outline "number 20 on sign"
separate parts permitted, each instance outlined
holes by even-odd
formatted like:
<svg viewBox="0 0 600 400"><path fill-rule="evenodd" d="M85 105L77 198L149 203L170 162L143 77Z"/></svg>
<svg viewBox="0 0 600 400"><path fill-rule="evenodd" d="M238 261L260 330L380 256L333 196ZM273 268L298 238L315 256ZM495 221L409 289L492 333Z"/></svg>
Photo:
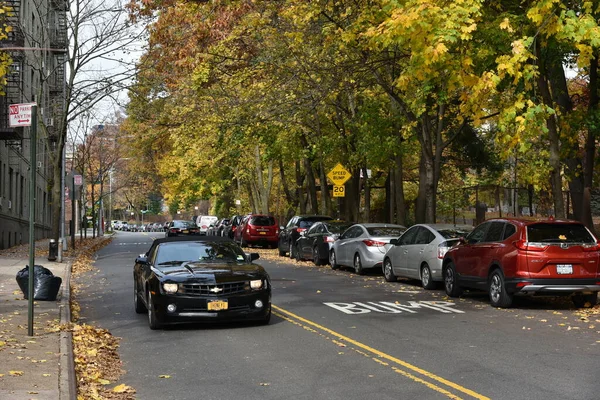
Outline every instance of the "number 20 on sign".
<svg viewBox="0 0 600 400"><path fill-rule="evenodd" d="M333 197L345 197L345 186L343 185L334 185L333 188Z"/></svg>

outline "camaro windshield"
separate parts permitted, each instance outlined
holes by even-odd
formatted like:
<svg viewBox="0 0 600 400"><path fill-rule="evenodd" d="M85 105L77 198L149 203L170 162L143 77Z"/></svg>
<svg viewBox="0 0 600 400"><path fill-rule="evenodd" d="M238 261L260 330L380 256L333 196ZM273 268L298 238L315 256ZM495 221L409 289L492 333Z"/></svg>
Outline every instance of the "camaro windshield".
<svg viewBox="0 0 600 400"><path fill-rule="evenodd" d="M156 265L165 264L171 264L175 262L226 262L246 262L245 254L235 244L227 242L198 242L182 241L180 242L169 242L159 245L155 260Z"/></svg>

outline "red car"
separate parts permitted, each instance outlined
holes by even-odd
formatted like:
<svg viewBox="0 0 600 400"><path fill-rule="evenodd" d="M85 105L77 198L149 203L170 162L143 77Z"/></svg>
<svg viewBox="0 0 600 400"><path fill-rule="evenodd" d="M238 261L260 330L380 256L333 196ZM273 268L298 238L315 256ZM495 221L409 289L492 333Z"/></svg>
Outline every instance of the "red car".
<svg viewBox="0 0 600 400"><path fill-rule="evenodd" d="M272 247L276 247L278 242L279 234L279 227L275 218L267 215L252 214L245 217L235 232L234 236L234 240L244 247L250 245L260 245Z"/></svg>
<svg viewBox="0 0 600 400"><path fill-rule="evenodd" d="M449 250L444 257L442 271L446 293L452 297L459 297L463 288L481 289L489 292L491 305L497 307L509 307L515 295L542 295L549 296L570 295L576 307L583 307L587 304L596 305L600 288L600 245L592 233L581 222L566 220L529 220L506 218L488 220L478 226L457 245Z"/></svg>

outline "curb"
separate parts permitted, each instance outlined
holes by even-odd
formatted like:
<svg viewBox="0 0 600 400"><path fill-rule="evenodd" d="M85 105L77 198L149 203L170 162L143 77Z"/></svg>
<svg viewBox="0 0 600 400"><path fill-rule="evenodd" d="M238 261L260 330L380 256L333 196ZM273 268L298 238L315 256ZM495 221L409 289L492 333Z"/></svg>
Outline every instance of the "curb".
<svg viewBox="0 0 600 400"><path fill-rule="evenodd" d="M77 390L75 378L75 373L73 349L72 338L72 333L69 329L68 331L61 331L59 343L60 355L59 378L59 400L77 400ZM70 297L70 287L71 269L72 263L68 262L65 267L65 276L61 298L60 310L60 324L67 327L71 322Z"/></svg>

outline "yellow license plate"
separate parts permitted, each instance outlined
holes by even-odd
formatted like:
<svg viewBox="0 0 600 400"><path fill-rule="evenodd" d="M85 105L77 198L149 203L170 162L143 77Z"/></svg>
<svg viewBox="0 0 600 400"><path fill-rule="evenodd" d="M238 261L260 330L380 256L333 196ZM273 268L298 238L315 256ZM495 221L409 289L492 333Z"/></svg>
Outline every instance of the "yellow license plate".
<svg viewBox="0 0 600 400"><path fill-rule="evenodd" d="M268 233L266 232L258 232L262 235L266 235Z"/></svg>
<svg viewBox="0 0 600 400"><path fill-rule="evenodd" d="M228 308L228 302L226 301L221 300L217 301L209 301L207 305L208 310L210 311L214 311L227 310Z"/></svg>
<svg viewBox="0 0 600 400"><path fill-rule="evenodd" d="M182 232L185 234L189 233L188 232L188 230L183 230Z"/></svg>

